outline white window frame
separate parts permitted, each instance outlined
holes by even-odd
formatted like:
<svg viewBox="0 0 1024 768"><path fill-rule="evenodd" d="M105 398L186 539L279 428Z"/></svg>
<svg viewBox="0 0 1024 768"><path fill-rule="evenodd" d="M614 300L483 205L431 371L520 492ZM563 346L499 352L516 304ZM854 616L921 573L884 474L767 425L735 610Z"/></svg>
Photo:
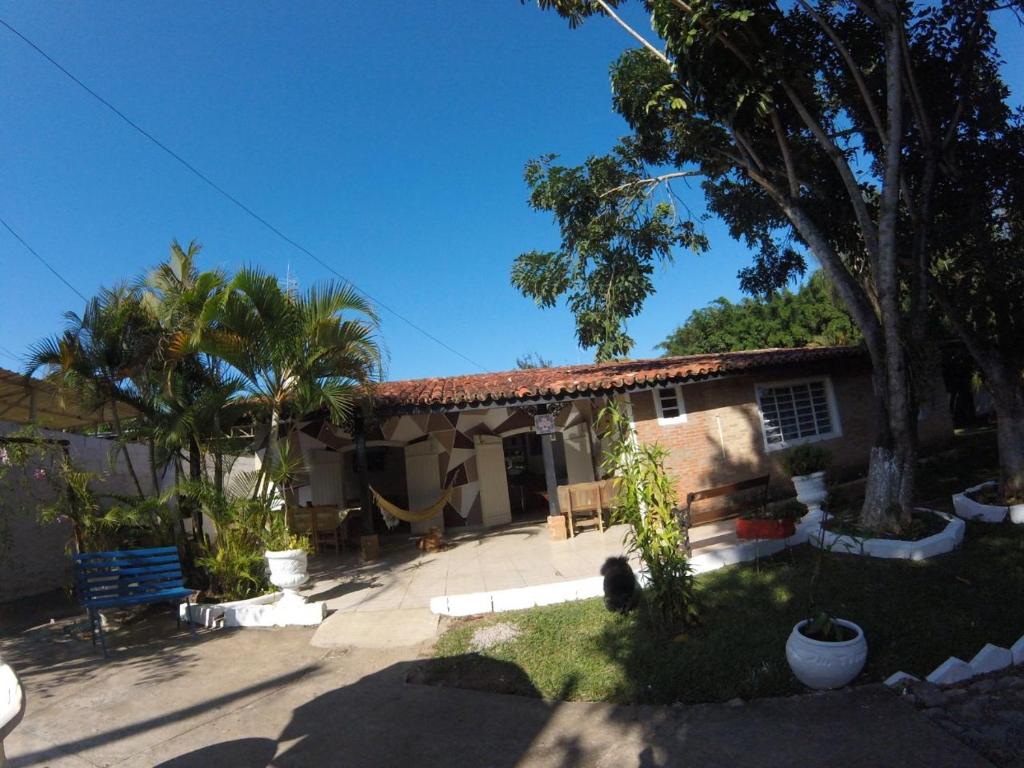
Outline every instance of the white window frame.
<svg viewBox="0 0 1024 768"><path fill-rule="evenodd" d="M753 388L754 402L758 413L761 429L762 442L766 452L785 450L797 445L832 440L842 436L842 426L831 378L826 375L789 379L759 382L755 382ZM827 406L829 410L831 428L830 432L798 438L788 441L783 437L783 441L779 443L768 443L764 414L762 410L759 394L759 388L783 387L798 385L817 381L824 382Z"/></svg>
<svg viewBox="0 0 1024 768"><path fill-rule="evenodd" d="M657 421L660 426L671 426L686 423L688 419L681 385L677 385L658 386L651 390L655 406L657 417ZM663 414L660 392L664 390L673 390L677 400L679 411L679 415L672 417L665 417Z"/></svg>

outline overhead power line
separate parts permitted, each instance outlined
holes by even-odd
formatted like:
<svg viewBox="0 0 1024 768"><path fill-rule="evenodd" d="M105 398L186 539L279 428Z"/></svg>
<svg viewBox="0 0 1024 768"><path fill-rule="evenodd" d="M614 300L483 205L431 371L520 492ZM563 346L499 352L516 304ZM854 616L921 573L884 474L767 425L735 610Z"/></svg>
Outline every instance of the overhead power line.
<svg viewBox="0 0 1024 768"><path fill-rule="evenodd" d="M80 297L83 301L88 302L86 297L48 262L27 242L2 218L0 218L0 224L17 240L41 263L54 275L72 291Z"/></svg>
<svg viewBox="0 0 1024 768"><path fill-rule="evenodd" d="M297 242L265 218L256 212L163 142L136 122L81 80L34 42L1 17L0 24L24 42L63 74L141 135L154 144L226 199L278 237L348 284L372 302L443 348L483 371L488 369L459 351L372 295L301 244ZM77 293L79 292L50 267L51 271Z"/></svg>

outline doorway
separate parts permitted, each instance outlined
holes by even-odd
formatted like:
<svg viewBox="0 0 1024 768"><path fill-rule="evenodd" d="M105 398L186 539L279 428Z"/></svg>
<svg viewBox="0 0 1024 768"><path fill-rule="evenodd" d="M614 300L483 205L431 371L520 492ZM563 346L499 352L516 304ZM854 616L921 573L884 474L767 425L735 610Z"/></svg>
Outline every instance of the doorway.
<svg viewBox="0 0 1024 768"><path fill-rule="evenodd" d="M513 519L519 521L546 519L548 512L548 505L541 439L533 430L502 438L511 510ZM553 444L553 453L557 485L565 484L568 480L564 442L561 433L555 433Z"/></svg>

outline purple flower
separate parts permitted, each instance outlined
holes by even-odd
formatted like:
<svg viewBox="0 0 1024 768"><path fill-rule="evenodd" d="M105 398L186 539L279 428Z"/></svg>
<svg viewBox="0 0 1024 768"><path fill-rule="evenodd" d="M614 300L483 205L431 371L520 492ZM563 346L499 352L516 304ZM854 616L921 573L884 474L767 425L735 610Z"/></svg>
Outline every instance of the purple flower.
<svg viewBox="0 0 1024 768"><path fill-rule="evenodd" d="M36 480L45 480L47 476L46 470L43 468L38 468L33 471L33 478Z"/></svg>
<svg viewBox="0 0 1024 768"><path fill-rule="evenodd" d="M9 455L6 448L0 446L0 465L10 465Z"/></svg>

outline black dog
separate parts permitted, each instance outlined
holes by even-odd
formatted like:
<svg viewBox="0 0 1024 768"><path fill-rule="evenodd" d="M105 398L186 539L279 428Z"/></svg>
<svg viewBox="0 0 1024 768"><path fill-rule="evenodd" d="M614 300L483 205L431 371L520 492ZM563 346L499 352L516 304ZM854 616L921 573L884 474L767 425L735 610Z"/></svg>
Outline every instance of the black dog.
<svg viewBox="0 0 1024 768"><path fill-rule="evenodd" d="M603 577L604 601L606 608L610 611L625 614L635 607L637 600L637 581L626 557L609 557L603 565L600 572Z"/></svg>

